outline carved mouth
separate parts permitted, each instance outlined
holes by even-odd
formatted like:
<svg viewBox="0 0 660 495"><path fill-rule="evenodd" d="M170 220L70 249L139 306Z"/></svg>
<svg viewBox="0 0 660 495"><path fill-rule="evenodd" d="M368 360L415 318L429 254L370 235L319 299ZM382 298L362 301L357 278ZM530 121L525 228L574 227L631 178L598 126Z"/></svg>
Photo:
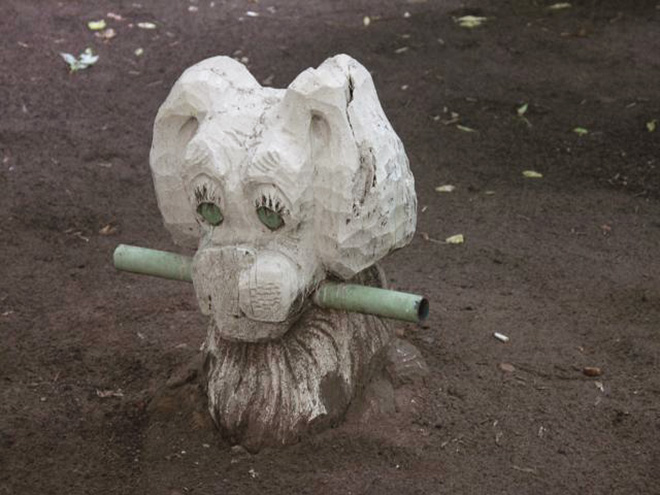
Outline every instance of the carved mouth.
<svg viewBox="0 0 660 495"><path fill-rule="evenodd" d="M239 309L238 314L224 315L220 318L213 316L212 320L216 327L220 338L232 342L264 342L276 340L281 338L296 326L300 319L315 308L309 295L311 293L306 291L297 297L286 319L281 322L265 322L252 319Z"/></svg>

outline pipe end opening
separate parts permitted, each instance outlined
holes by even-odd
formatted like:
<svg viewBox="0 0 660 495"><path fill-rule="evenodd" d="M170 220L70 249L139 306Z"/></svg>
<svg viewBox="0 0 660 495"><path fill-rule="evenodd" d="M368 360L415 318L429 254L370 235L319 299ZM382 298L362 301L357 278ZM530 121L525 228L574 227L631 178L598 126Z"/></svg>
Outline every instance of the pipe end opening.
<svg viewBox="0 0 660 495"><path fill-rule="evenodd" d="M418 318L420 322L425 320L429 317L430 307L429 302L426 298L422 298L419 303L417 310L417 312Z"/></svg>

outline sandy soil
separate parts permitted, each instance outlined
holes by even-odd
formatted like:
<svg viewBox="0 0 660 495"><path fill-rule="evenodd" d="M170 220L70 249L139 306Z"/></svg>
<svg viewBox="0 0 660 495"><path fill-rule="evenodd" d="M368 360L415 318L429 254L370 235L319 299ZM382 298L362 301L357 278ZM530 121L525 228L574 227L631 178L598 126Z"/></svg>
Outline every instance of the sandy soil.
<svg viewBox="0 0 660 495"><path fill-rule="evenodd" d="M657 1L575 1L570 9L551 11L543 1L321 1L170 1L66 1L4 0L0 5L0 112L0 240L2 259L0 277L0 494L350 493L355 494L652 494L660 491L660 10ZM301 71L339 52L351 54L372 71L384 108L406 146L416 178L420 206L418 234L410 246L387 259L385 267L394 287L428 295L433 313L425 326L398 326L422 351L432 370L419 399L397 414L363 425L349 423L288 448L249 455L224 443L210 423L199 394L190 387L174 395L162 387L195 357L206 328L189 285L115 273L110 254L119 242L175 250L160 221L148 167L151 128L157 109L182 71L197 61L219 53L244 58L257 79L284 87ZM101 56L96 66L71 75L58 52L79 53L89 45ZM104 42L87 29L87 21L104 18L117 36ZM483 27L460 28L453 19L467 13L488 17ZM466 243L452 246L436 241L461 232ZM443 183L457 186L453 194L434 191ZM523 178L524 169L543 173L542 179ZM585 376L584 367L599 367L603 375ZM156 23L154 31L136 27L142 20ZM506 345L493 337L495 331L511 337ZM658 129L651 133L646 125L656 119Z"/></svg>

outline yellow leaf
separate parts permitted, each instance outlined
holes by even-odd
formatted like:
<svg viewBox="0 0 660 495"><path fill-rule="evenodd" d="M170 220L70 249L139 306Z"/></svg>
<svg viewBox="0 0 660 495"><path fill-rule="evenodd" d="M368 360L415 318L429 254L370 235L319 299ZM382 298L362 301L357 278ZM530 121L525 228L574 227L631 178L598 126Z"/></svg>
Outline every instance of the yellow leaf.
<svg viewBox="0 0 660 495"><path fill-rule="evenodd" d="M437 192L448 193L455 191L455 186L451 185L443 185L435 188L436 193Z"/></svg>
<svg viewBox="0 0 660 495"><path fill-rule="evenodd" d="M655 119L646 123L646 125L648 132L653 132L656 130L657 126L657 120Z"/></svg>
<svg viewBox="0 0 660 495"><path fill-rule="evenodd" d="M464 243L464 238L463 234L456 234L445 239L446 244L460 244Z"/></svg>
<svg viewBox="0 0 660 495"><path fill-rule="evenodd" d="M459 25L461 27L467 28L471 29L479 26L488 19L485 17L481 17L469 15L454 19Z"/></svg>
<svg viewBox="0 0 660 495"><path fill-rule="evenodd" d="M540 173L532 170L527 170L523 171L523 176L527 178L541 178L544 176Z"/></svg>
<svg viewBox="0 0 660 495"><path fill-rule="evenodd" d="M588 134L590 132L585 128L581 127L577 127L573 129L573 132L581 136L584 135Z"/></svg>
<svg viewBox="0 0 660 495"><path fill-rule="evenodd" d="M87 24L89 29L93 31L96 31L105 29L106 25L106 24L105 20L101 19L102 20L94 21L89 21Z"/></svg>

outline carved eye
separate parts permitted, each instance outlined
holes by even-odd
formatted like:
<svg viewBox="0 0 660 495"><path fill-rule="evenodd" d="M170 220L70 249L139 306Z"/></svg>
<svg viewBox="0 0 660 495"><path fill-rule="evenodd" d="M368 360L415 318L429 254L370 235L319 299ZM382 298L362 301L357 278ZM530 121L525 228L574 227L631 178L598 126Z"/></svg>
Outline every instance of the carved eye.
<svg viewBox="0 0 660 495"><path fill-rule="evenodd" d="M262 224L272 231L278 230L285 224L284 220L282 216L279 212L272 209L267 206L263 205L257 208L257 214Z"/></svg>
<svg viewBox="0 0 660 495"><path fill-rule="evenodd" d="M213 226L221 224L224 218L220 209L215 203L207 202L202 202L197 208L197 213L208 223Z"/></svg>

